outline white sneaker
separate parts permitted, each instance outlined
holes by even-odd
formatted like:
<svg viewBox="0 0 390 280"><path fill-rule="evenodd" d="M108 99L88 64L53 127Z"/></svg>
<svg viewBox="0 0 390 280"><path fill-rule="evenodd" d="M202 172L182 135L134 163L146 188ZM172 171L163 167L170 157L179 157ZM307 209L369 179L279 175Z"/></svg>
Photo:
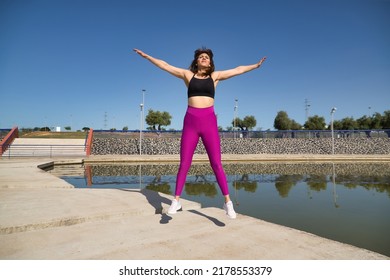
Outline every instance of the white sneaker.
<svg viewBox="0 0 390 280"><path fill-rule="evenodd" d="M225 202L223 208L226 212L226 214L229 218L234 219L236 218L236 213L233 207L233 205L232 201L230 201L226 203Z"/></svg>
<svg viewBox="0 0 390 280"><path fill-rule="evenodd" d="M180 202L175 199L173 199L171 204L168 210L168 214L176 214L178 210L180 210L182 207Z"/></svg>

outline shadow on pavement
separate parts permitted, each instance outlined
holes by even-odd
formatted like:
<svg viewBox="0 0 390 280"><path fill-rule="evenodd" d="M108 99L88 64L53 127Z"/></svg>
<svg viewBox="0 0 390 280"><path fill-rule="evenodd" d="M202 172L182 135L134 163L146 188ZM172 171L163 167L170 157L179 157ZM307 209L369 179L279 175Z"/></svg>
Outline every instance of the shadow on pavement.
<svg viewBox="0 0 390 280"><path fill-rule="evenodd" d="M135 192L143 194L147 200L149 204L153 206L155 210L155 214L161 214L161 217L160 224L167 224L173 218L162 212L163 208L162 203L170 205L171 201L171 200L165 197L162 197L158 192L145 189L138 190L122 189L117 189L119 190L129 192Z"/></svg>
<svg viewBox="0 0 390 280"><path fill-rule="evenodd" d="M189 212L205 217L211 221L217 226L221 227L225 227L223 226L227 225L216 218L209 216L196 210L189 210Z"/></svg>

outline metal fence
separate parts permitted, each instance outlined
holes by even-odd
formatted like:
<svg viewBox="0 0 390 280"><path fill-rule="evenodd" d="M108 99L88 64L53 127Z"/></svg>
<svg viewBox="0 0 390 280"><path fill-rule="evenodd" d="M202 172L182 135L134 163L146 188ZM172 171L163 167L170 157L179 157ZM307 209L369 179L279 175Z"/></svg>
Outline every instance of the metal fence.
<svg viewBox="0 0 390 280"><path fill-rule="evenodd" d="M16 157L61 157L82 156L86 155L86 145L56 145L52 144L46 145L40 145L32 144L34 145L24 144L11 144L2 155L2 157L9 157L7 158Z"/></svg>

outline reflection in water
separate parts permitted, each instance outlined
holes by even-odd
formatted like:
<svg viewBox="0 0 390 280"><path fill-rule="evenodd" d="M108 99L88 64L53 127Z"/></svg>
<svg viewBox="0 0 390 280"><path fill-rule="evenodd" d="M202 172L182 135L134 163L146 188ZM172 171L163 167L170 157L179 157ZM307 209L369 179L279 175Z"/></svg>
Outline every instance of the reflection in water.
<svg viewBox="0 0 390 280"><path fill-rule="evenodd" d="M335 177L336 179L335 165L336 164L332 163L332 176L331 174L333 189L333 200L335 208L339 208L340 206L337 202L337 198L338 198L336 190L336 186Z"/></svg>
<svg viewBox="0 0 390 280"><path fill-rule="evenodd" d="M386 241L390 235L390 220L387 216L390 212L390 163L245 163L224 165L232 198L236 206L236 212L306 231L325 237L372 250L390 256L390 243ZM167 194L173 195L178 164L98 164L81 166L70 171L69 166L56 166L52 172L79 188L111 188L151 190ZM193 164L189 172L182 198L200 202L203 207L221 207L222 197L219 188L209 164ZM80 176L74 176L78 171Z"/></svg>
<svg viewBox="0 0 390 280"><path fill-rule="evenodd" d="M355 164L347 163L323 163L319 164L307 163L295 163L285 164L275 163L271 164L259 163L250 163L246 164L225 164L224 167L228 178L234 175L234 179L230 179L237 190L244 190L250 192L255 192L259 183L273 182L282 197L287 197L292 188L300 182L304 181L312 191L325 191L330 178L332 181L333 185L339 184L349 188L355 188L359 186L363 186L367 189L374 189L379 192L386 192L390 195L389 189L390 183L390 164L384 163ZM85 165L85 178L87 182L87 186L113 184L125 184L134 185L134 180L136 176L140 189L145 184L153 184L172 183L175 179L178 166L173 164L143 165L123 164L119 165L115 164ZM208 164L194 164L191 168L188 177L187 183L204 182L216 182L211 169Z"/></svg>
<svg viewBox="0 0 390 280"><path fill-rule="evenodd" d="M248 192L252 192L253 193L256 191L257 187L257 180L250 180L249 177L250 177L249 174L242 174L240 179L239 180L235 180L234 183L236 190L240 190L242 189ZM237 175L236 178L238 177Z"/></svg>
<svg viewBox="0 0 390 280"><path fill-rule="evenodd" d="M187 182L185 185L185 191L187 195L205 195L205 196L213 198L214 197L218 194L217 189L215 183L211 182Z"/></svg>
<svg viewBox="0 0 390 280"><path fill-rule="evenodd" d="M301 175L279 175L275 183L275 186L281 197L288 197L288 195L293 186L294 186L304 177Z"/></svg>
<svg viewBox="0 0 390 280"><path fill-rule="evenodd" d="M294 187L301 183L305 183L308 190L308 196L312 198L312 192L326 191L329 182L332 182L334 204L338 208L336 189L336 185L342 185L350 189L355 189L360 186L368 190L372 189L381 193L387 193L390 198L390 164L384 163L336 163L291 163L287 164L275 163L247 163L245 164L225 164L224 167L230 184L232 184L235 192L240 191L255 193L259 184L272 182L280 197L287 198ZM128 164L100 164L98 165L85 165L84 170L86 186L93 187L102 187L108 185L126 188L147 188L169 194L173 193L172 184L176 177L178 166L174 164L140 165ZM210 197L215 197L219 192L211 169L208 164L193 164L188 175L185 189L189 195L196 195L203 194ZM136 181L139 186L134 186Z"/></svg>
<svg viewBox="0 0 390 280"><path fill-rule="evenodd" d="M327 186L327 179L325 175L313 175L309 177L308 177L306 181L307 185L311 188L310 189L318 192L322 190L326 190Z"/></svg>

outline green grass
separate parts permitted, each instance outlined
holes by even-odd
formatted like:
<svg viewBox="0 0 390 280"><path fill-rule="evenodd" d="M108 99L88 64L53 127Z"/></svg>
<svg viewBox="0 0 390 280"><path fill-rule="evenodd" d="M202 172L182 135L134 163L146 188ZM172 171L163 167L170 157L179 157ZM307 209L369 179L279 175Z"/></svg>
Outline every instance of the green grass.
<svg viewBox="0 0 390 280"><path fill-rule="evenodd" d="M22 138L46 138L67 139L85 139L87 135L87 133L82 131L78 132L57 132L39 131L35 131L33 132L19 132L19 137Z"/></svg>

